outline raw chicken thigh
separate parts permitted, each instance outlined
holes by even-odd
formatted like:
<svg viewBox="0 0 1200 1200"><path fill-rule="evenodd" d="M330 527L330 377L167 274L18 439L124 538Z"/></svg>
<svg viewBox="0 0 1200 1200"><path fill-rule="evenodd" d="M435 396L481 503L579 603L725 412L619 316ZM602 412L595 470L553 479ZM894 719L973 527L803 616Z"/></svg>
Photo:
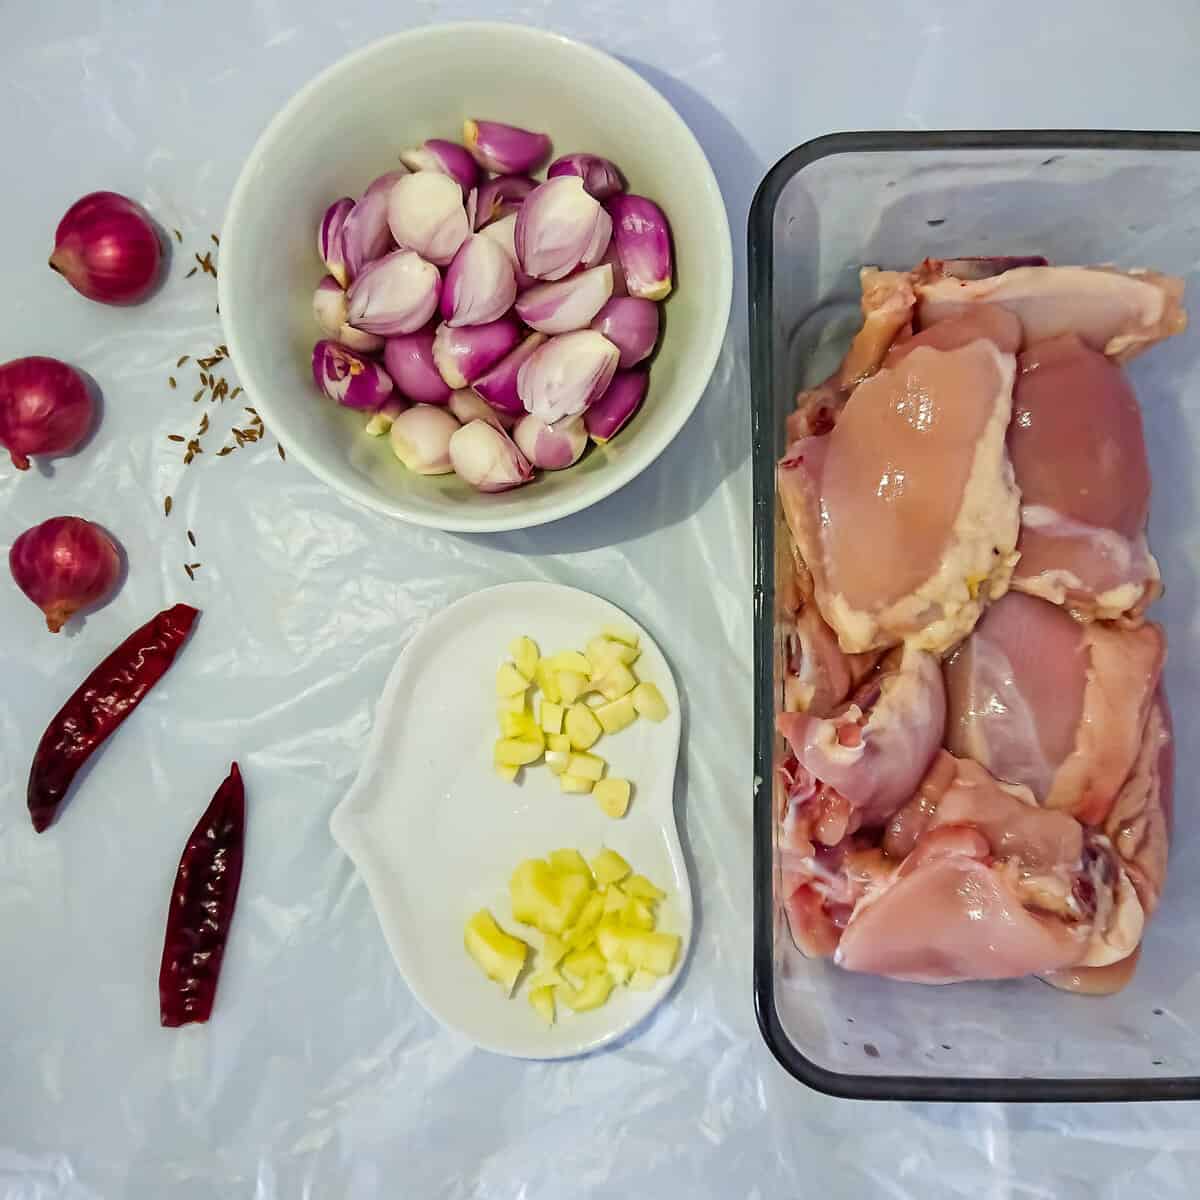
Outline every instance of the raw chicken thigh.
<svg viewBox="0 0 1200 1200"><path fill-rule="evenodd" d="M966 281L945 274L915 280L918 321L922 328L957 315L979 303L1003 306L1021 320L1024 347L1069 333L1077 334L1087 345L1122 363L1187 327L1182 304L1183 281L1148 271L1122 272L1110 267L1018 267L987 278Z"/></svg>
<svg viewBox="0 0 1200 1200"><path fill-rule="evenodd" d="M846 654L885 648L906 640L940 653L970 631L989 595L1003 593L1012 569L1018 528L1018 498L1004 441L1011 412L1015 357L986 336L977 336L976 319L969 314L961 320L971 338L954 339L951 346L920 345L857 385L828 434L802 438L791 445L777 472L780 497L795 544L812 576L815 600Z"/></svg>
<svg viewBox="0 0 1200 1200"><path fill-rule="evenodd" d="M978 764L943 754L912 804L917 812L900 812L884 837L884 846L900 864L852 913L834 956L840 966L916 982L937 983L1013 977L1075 965L1102 966L1128 958L1140 940L1145 917L1136 893L1110 847L1066 814L1039 808L1022 789L1002 786Z"/></svg>
<svg viewBox="0 0 1200 1200"><path fill-rule="evenodd" d="M1008 445L1021 498L1020 558L1011 586L1080 611L1085 616L1109 619L1139 613L1161 593L1159 568L1148 548L1144 532L1149 510L1150 478L1138 402L1123 370L1072 333L1036 344L1020 355Z"/></svg>
<svg viewBox="0 0 1200 1200"><path fill-rule="evenodd" d="M1161 630L1151 623L1130 631L1103 622L1079 623L1054 605L1012 592L991 607L975 631L945 664L949 707L946 743L955 754L969 755L1002 779L1028 786L1039 804L1067 811L1088 824L1102 825L1135 763L1166 652Z"/></svg>
<svg viewBox="0 0 1200 1200"><path fill-rule="evenodd" d="M1166 640L1142 614L1163 590L1145 535L1151 485L1138 402L1120 364L1186 326L1180 280L1146 271L1051 266L1031 258L927 260L912 272L862 271L863 325L835 374L798 398L777 478L789 535L779 563L778 614L787 651L778 728L784 747L776 780L779 864L788 926L799 949L848 969L927 985L1034 975L1064 990L1105 995L1129 982L1165 880L1172 816L1173 749L1169 713L1160 685Z"/></svg>

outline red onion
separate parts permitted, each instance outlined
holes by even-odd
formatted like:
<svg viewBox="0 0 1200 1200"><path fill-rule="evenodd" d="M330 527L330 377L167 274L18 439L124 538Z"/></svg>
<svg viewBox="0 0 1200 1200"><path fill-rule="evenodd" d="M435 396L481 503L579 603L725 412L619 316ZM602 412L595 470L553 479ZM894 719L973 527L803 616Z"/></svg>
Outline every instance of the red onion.
<svg viewBox="0 0 1200 1200"><path fill-rule="evenodd" d="M89 389L80 374L68 365L54 358L33 356L0 365L0 442L10 453L14 466L21 471L30 468L28 455L56 455L70 452L85 438L94 421L94 405Z"/></svg>
<svg viewBox="0 0 1200 1200"><path fill-rule="evenodd" d="M468 150L480 166L499 175L524 174L534 171L546 161L551 151L551 140L547 135L492 121L468 119L464 123L464 141Z"/></svg>
<svg viewBox="0 0 1200 1200"><path fill-rule="evenodd" d="M540 332L558 334L581 329L589 325L609 300L612 291L613 271L611 265L605 264L573 275L558 281L540 284L525 291L516 302L517 313L525 324Z"/></svg>
<svg viewBox="0 0 1200 1200"><path fill-rule="evenodd" d="M657 301L665 299L671 291L673 269L670 226L664 213L658 205L645 197L619 193L605 203L613 224L613 235L629 294L636 297Z"/></svg>
<svg viewBox="0 0 1200 1200"><path fill-rule="evenodd" d="M566 175L575 175L582 179L586 191L598 200L603 201L625 189L625 185L619 170L611 161L596 155L584 153L577 153L561 157L550 165L547 174L548 179Z"/></svg>
<svg viewBox="0 0 1200 1200"><path fill-rule="evenodd" d="M447 407L462 426L476 420L481 420L507 431L514 423L513 417L502 414L494 409L471 389L461 389L451 393Z"/></svg>
<svg viewBox="0 0 1200 1200"><path fill-rule="evenodd" d="M601 333L620 350L619 369L625 370L644 360L653 352L659 333L659 308L654 302L634 297L623 296L609 299L591 324L591 328Z"/></svg>
<svg viewBox="0 0 1200 1200"><path fill-rule="evenodd" d="M575 271L581 264L586 267L594 266L603 258L612 234L612 221L603 207L585 191L582 180L575 176L561 176L538 186L524 201L519 211L515 229L515 246L523 271L540 280L558 280Z"/></svg>
<svg viewBox="0 0 1200 1200"><path fill-rule="evenodd" d="M639 409L645 397L648 385L648 373L644 370L618 371L600 399L589 407L584 416L586 427L592 439L602 444L610 440L623 428Z"/></svg>
<svg viewBox="0 0 1200 1200"><path fill-rule="evenodd" d="M24 594L45 613L47 626L51 632L58 632L66 621L79 610L99 603L111 595L117 585L121 565L119 552L111 539L99 526L79 517L65 516L52 518L22 533L12 545L9 556L10 570L15 581Z"/></svg>
<svg viewBox="0 0 1200 1200"><path fill-rule="evenodd" d="M384 350L384 366L403 396L417 403L436 405L446 405L452 391L439 372L433 355L434 333L427 329L413 333L387 338Z"/></svg>
<svg viewBox="0 0 1200 1200"><path fill-rule="evenodd" d="M442 283L438 270L411 250L399 249L368 263L357 277L347 293L348 323L358 330L387 337L414 332L426 324L437 309Z"/></svg>
<svg viewBox="0 0 1200 1200"><path fill-rule="evenodd" d="M410 470L423 475L438 475L451 473L453 469L449 453L450 438L460 429L457 419L445 408L418 404L397 416L391 426L390 437L393 454Z"/></svg>
<svg viewBox="0 0 1200 1200"><path fill-rule="evenodd" d="M394 245L387 217L390 192L397 181L409 174L405 168L379 176L367 188L358 202L344 219L340 234L340 250L344 260L344 271L347 283L353 282L368 264L391 250ZM337 271L330 270L337 278Z"/></svg>
<svg viewBox="0 0 1200 1200"><path fill-rule="evenodd" d="M398 245L414 251L429 262L443 267L449 264L470 232L463 190L454 178L437 172L422 171L399 179L388 194L387 219L391 234Z"/></svg>
<svg viewBox="0 0 1200 1200"><path fill-rule="evenodd" d="M518 291L523 291L539 282L523 271L515 246L515 231L518 213L514 212L483 227L479 236L492 240L504 250L512 263ZM619 276L624 287L623 278L618 263L615 268L614 280Z"/></svg>
<svg viewBox="0 0 1200 1200"><path fill-rule="evenodd" d="M526 483L533 477L532 466L505 431L488 421L473 420L453 433L448 444L449 459L456 474L468 484L485 493L503 492Z"/></svg>
<svg viewBox="0 0 1200 1200"><path fill-rule="evenodd" d="M596 331L582 330L553 337L536 351L519 369L517 381L518 391L526 409L549 425L582 412L602 397L617 369L619 354L618 348Z"/></svg>
<svg viewBox="0 0 1200 1200"><path fill-rule="evenodd" d="M526 196L538 186L534 180L525 175L507 175L497 177L482 184L478 191L474 228L478 230L505 216L518 211Z"/></svg>
<svg viewBox="0 0 1200 1200"><path fill-rule="evenodd" d="M345 287L349 280L343 245L343 230L347 219L356 205L350 197L343 197L331 204L326 210L318 227L317 245L319 254L331 275L341 287Z"/></svg>
<svg viewBox="0 0 1200 1200"><path fill-rule="evenodd" d="M506 416L517 417L525 413L525 408L518 391L518 377L521 367L547 339L546 335L534 332L526 336L522 342L493 367L473 382L472 389L493 408Z"/></svg>
<svg viewBox="0 0 1200 1200"><path fill-rule="evenodd" d="M588 435L583 416L570 417L550 426L532 414L526 414L516 424L512 434L513 440L534 467L549 470L560 470L572 466L581 457L588 445Z"/></svg>
<svg viewBox="0 0 1200 1200"><path fill-rule="evenodd" d="M456 328L444 323L437 327L432 347L435 364L442 377L451 388L456 390L468 387L498 363L516 347L522 338L519 324L509 315L494 321L479 325Z"/></svg>
<svg viewBox="0 0 1200 1200"><path fill-rule="evenodd" d="M394 386L392 379L379 364L332 341L322 339L313 346L312 371L316 386L330 399L345 407L374 412L393 396Z"/></svg>
<svg viewBox="0 0 1200 1200"><path fill-rule="evenodd" d="M401 153L400 159L411 171L434 170L450 176L457 181L465 194L475 188L479 175L478 166L467 150L459 144L442 139L428 139L419 147Z"/></svg>
<svg viewBox="0 0 1200 1200"><path fill-rule="evenodd" d="M125 197L113 192L96 192L85 196L70 207L56 229L54 250L48 264L65 277L73 288L87 298L112 305L134 304L146 298L157 284L162 258L162 248L158 234L150 218L141 207Z"/></svg>
<svg viewBox="0 0 1200 1200"><path fill-rule="evenodd" d="M513 264L506 250L494 240L479 234L471 234L462 244L445 273L440 302L441 314L448 324L454 327L483 324L501 318L512 306L518 292Z"/></svg>

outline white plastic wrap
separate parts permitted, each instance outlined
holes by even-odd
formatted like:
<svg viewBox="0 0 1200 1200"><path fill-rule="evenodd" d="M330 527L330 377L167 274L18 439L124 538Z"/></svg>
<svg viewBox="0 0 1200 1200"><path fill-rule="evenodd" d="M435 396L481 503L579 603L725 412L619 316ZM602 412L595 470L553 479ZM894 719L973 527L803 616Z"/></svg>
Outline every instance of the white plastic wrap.
<svg viewBox="0 0 1200 1200"><path fill-rule="evenodd" d="M53 638L0 571L0 1189L2 1200L241 1197L605 1197L956 1196L1074 1200L1183 1196L1200 1160L1196 1106L1047 1107L862 1105L826 1100L784 1075L761 1044L750 1003L751 634L749 432L741 237L734 323L715 379L691 424L647 474L589 513L529 534L467 539L404 527L340 502L264 442L216 459L236 405L212 405L205 453L186 469L167 435L196 429L195 368L173 364L221 342L211 278L184 278L191 252L207 250L241 160L270 114L302 83L343 52L405 24L475 15L531 21L591 40L631 61L681 109L712 158L739 231L757 178L788 147L825 130L886 125L1187 125L1200 93L1192 68L1198 14L1186 0L1143 3L1132 31L1116 4L1009 4L1002 26L983 2L819 5L550 0L542 5L348 1L335 5L224 0L205 6L74 4L4 6L0 66L5 301L0 358L55 353L87 369L105 390L104 424L91 446L45 475L0 469L0 552L28 525L62 512L100 520L124 543L131 571L118 597L75 632ZM609 595L649 628L671 661L685 699L685 753L676 791L697 902L694 948L677 991L649 1024L613 1051L565 1064L520 1063L477 1052L426 1017L399 980L362 886L328 835L327 816L354 776L386 672L410 633L450 599L494 582L547 578ZM250 819L242 895L212 1024L173 1032L158 1028L156 981L166 897L184 838L235 756L246 773ZM152 612L183 599L205 612L175 668L97 760L55 828L35 837L23 804L29 757L47 718L96 661ZM100 186L129 192L183 234L166 290L148 306L125 311L86 304L44 266L56 218L80 193Z"/></svg>

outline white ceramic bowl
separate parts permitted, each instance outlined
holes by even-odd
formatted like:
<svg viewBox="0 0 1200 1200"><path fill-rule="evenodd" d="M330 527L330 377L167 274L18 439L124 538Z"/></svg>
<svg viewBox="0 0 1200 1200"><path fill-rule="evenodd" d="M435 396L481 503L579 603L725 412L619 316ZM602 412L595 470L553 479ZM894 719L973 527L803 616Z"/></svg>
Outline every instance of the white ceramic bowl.
<svg viewBox="0 0 1200 1200"><path fill-rule="evenodd" d="M611 494L653 462L693 413L714 368L727 326L732 290L732 254L728 220L714 174L693 134L662 96L634 72L606 54L554 34L513 25L470 23L427 27L391 36L341 60L302 89L270 123L253 150L236 184L222 232L219 298L225 337L244 389L289 454L342 494L399 519L448 530L482 532L531 527L576 512ZM643 409L618 437L567 471L541 473L531 485L500 495L481 495L452 476L426 478L407 472L391 454L387 439L363 435L364 416L334 406L316 391L311 375L311 347L319 335L311 313L312 292L324 272L315 248L317 222L329 202L342 195L357 196L374 177L396 166L399 152L432 136L460 140L463 119L476 115L549 132L557 154L585 150L612 158L626 174L632 190L655 198L673 222L677 288L665 306L664 335Z"/></svg>

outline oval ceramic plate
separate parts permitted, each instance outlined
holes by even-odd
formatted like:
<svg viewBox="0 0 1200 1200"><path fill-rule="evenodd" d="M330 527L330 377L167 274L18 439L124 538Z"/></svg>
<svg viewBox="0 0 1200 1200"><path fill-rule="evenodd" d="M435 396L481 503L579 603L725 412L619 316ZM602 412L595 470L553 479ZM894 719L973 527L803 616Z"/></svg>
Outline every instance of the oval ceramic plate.
<svg viewBox="0 0 1200 1200"><path fill-rule="evenodd" d="M675 823L673 797L681 728L679 696L666 659L647 633L615 606L584 591L532 581L499 586L465 597L435 617L403 650L383 692L365 760L352 789L331 816L331 832L362 874L394 958L416 998L435 1018L492 1052L546 1059L577 1055L611 1042L642 1020L665 997L689 950L692 916L690 885ZM677 972L646 992L617 987L605 1006L579 1015L560 1005L557 1024L547 1028L529 1005L524 981L511 999L479 969L463 948L464 922L479 908L489 908L503 928L537 946L541 935L512 920L507 881L519 861L560 848L577 848L589 859L608 845L669 894L660 907L659 928L683 937ZM643 720L597 744L613 775L632 780L635 792L626 817L613 821L586 795L564 795L544 764L523 769L520 783L505 783L492 768L492 748L497 732L495 673L514 637L531 636L545 654L582 647L608 623L637 631L642 653L634 669L641 679L657 683L671 711L661 725Z"/></svg>

